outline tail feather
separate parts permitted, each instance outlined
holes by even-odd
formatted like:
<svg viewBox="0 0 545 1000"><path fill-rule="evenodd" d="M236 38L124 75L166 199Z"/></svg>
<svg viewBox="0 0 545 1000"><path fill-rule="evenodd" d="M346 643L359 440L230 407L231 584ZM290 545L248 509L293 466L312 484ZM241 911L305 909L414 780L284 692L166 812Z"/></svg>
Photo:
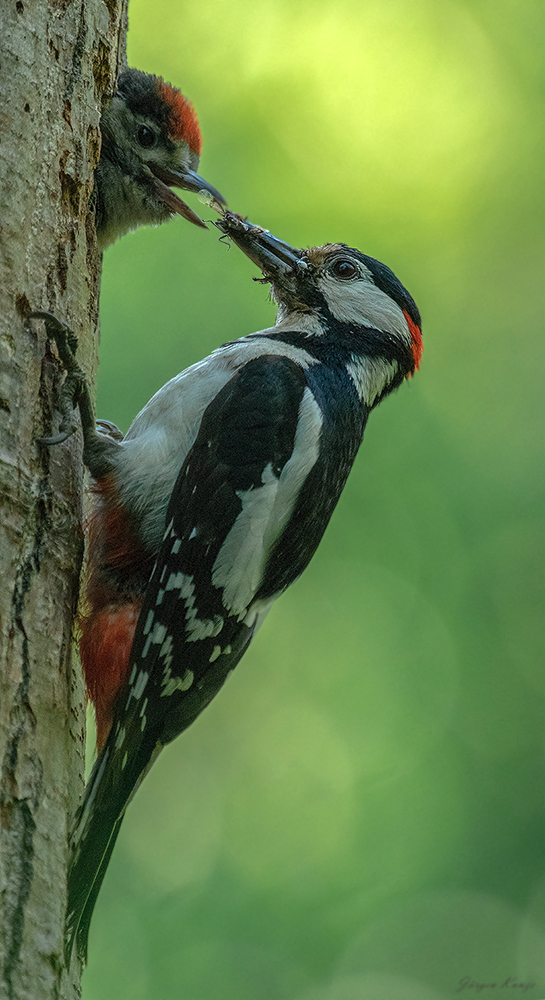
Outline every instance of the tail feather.
<svg viewBox="0 0 545 1000"><path fill-rule="evenodd" d="M162 745L142 741L134 756L129 758L116 747L117 730L115 726L95 764L85 790L83 800L76 813L71 840L71 854L68 872L68 897L65 926L65 959L68 967L75 943L78 956L85 964L87 957L87 940L93 911L115 844L127 806L160 752Z"/></svg>
<svg viewBox="0 0 545 1000"><path fill-rule="evenodd" d="M116 823L112 831L108 845L95 876L85 904L79 915L77 922L67 923L65 939L65 956L68 964L75 942L77 956L84 966L87 962L88 940L91 920L95 906L117 838L122 823L123 815Z"/></svg>

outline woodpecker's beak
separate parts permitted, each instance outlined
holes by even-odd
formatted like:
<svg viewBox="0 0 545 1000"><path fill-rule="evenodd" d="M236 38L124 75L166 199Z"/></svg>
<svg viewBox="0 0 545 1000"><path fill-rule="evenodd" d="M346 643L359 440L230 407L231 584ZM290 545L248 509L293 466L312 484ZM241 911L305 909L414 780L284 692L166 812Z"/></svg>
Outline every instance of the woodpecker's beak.
<svg viewBox="0 0 545 1000"><path fill-rule="evenodd" d="M182 216L194 224L204 228L208 228L202 220L190 207L171 190L172 186L198 193L206 193L209 197L212 205L216 201L218 210L226 203L221 194L203 178L190 169L182 171L173 171L169 170L149 161L147 165L155 177L155 184L157 193L169 210Z"/></svg>
<svg viewBox="0 0 545 1000"><path fill-rule="evenodd" d="M305 251L297 249L275 237L269 232L242 219L233 212L226 211L221 219L214 223L225 235L230 237L245 254L251 260L262 270L265 279L275 285L285 283L307 271L310 265L305 258Z"/></svg>

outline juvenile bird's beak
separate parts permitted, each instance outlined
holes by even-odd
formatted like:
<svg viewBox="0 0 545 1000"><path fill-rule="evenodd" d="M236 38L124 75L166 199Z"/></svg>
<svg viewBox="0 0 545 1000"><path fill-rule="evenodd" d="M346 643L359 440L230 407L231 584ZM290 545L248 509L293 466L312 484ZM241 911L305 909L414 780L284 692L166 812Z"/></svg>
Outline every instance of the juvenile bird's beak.
<svg viewBox="0 0 545 1000"><path fill-rule="evenodd" d="M197 193L206 192L210 197L211 202L218 202L218 207L227 204L221 194L208 182L190 169L179 171L167 170L151 161L147 165L155 177L155 184L157 193L169 210L182 216L194 224L204 228L208 228L202 220L171 188L176 187Z"/></svg>
<svg viewBox="0 0 545 1000"><path fill-rule="evenodd" d="M274 284L289 283L289 279L307 271L310 265L305 258L305 250L297 249L275 237L269 232L242 219L234 213L227 211L214 223L224 234L230 237L245 254L251 260L261 269L266 280Z"/></svg>

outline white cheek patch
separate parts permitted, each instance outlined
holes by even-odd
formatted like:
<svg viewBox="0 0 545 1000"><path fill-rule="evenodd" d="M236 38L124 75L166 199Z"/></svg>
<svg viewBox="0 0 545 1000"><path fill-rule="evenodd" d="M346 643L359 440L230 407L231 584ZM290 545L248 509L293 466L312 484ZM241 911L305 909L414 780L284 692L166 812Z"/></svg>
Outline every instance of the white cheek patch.
<svg viewBox="0 0 545 1000"><path fill-rule="evenodd" d="M359 398L369 406L373 405L374 401L380 396L387 385L391 382L398 370L398 364L397 360L389 361L379 359L355 359L345 366L355 385Z"/></svg>
<svg viewBox="0 0 545 1000"><path fill-rule="evenodd" d="M262 580L269 554L288 521L301 488L318 457L322 417L321 412L310 390L306 388L301 401L292 455L282 470L280 477L276 478L269 462L262 475L262 486L237 493L242 503L242 508L224 542L213 565L212 584L223 589L223 602L229 613L244 620L251 602Z"/></svg>
<svg viewBox="0 0 545 1000"><path fill-rule="evenodd" d="M320 287L333 317L344 323L353 323L359 326L365 325L378 330L397 334L407 346L411 347L411 334L405 317L402 310L397 303L381 290L369 279L362 278L358 280L342 282L324 274L320 282Z"/></svg>

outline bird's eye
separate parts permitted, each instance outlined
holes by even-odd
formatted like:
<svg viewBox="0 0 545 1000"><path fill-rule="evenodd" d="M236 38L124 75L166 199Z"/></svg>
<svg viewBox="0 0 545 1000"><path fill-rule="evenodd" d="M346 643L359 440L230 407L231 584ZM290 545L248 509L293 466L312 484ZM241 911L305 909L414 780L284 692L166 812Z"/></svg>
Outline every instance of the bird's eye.
<svg viewBox="0 0 545 1000"><path fill-rule="evenodd" d="M150 148L155 145L156 139L155 132L149 127L145 125L141 125L138 130L137 135L137 142L144 148Z"/></svg>
<svg viewBox="0 0 545 1000"><path fill-rule="evenodd" d="M357 268L350 259L338 259L332 264L331 269L332 274L337 278L347 280L355 277L358 273Z"/></svg>

